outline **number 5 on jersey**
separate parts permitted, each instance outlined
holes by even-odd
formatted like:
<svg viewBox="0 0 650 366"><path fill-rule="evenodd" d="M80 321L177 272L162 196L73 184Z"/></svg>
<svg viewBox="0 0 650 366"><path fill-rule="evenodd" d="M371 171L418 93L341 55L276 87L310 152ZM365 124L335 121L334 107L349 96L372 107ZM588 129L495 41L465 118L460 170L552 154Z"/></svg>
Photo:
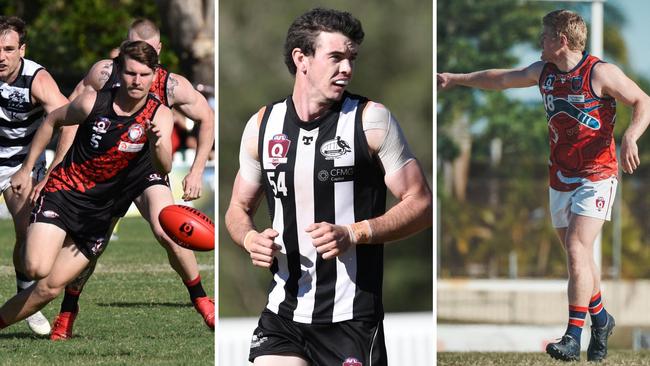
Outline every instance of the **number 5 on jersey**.
<svg viewBox="0 0 650 366"><path fill-rule="evenodd" d="M279 197L280 193L286 197L288 192L285 181L285 172L281 171L280 173L279 171L276 179L276 172L267 172L267 178L272 188L275 197Z"/></svg>

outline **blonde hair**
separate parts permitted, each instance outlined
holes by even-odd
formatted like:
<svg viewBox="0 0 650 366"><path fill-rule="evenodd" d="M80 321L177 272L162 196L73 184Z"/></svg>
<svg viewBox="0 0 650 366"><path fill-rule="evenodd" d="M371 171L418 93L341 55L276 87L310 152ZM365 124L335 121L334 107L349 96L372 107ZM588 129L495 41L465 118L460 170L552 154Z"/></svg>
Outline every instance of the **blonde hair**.
<svg viewBox="0 0 650 366"><path fill-rule="evenodd" d="M569 49L583 51L585 50L587 35L587 29L586 24L582 17L576 13L568 10L563 9L551 12L544 16L543 21L543 25L549 28L557 37L564 34L567 39Z"/></svg>

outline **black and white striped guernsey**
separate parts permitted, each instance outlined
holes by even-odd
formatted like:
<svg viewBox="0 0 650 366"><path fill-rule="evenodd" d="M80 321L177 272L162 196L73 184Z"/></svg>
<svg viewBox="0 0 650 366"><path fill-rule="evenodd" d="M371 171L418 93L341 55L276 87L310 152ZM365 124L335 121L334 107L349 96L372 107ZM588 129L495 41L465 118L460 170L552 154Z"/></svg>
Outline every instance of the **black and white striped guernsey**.
<svg viewBox="0 0 650 366"><path fill-rule="evenodd" d="M44 114L43 106L32 103L31 89L36 73L44 68L40 65L28 59L22 59L19 74L12 83L0 82L0 176L8 169L21 165L26 156L35 133L42 121Z"/></svg>
<svg viewBox="0 0 650 366"><path fill-rule="evenodd" d="M266 106L260 125L258 152L261 158L263 181L274 229L280 233L275 242L283 247L274 260L271 270L274 275L269 293L267 308L283 317L302 323L333 323L352 319L365 320L377 320L383 318L382 293L383 263L383 245L377 244L355 246L335 259L325 260L317 252L305 228L315 222L326 222L341 225L349 224L382 215L385 210L386 189L381 168L377 160L370 156L366 139L362 126L362 114L368 99L348 93L325 114L313 121L303 122L299 120L291 98Z"/></svg>

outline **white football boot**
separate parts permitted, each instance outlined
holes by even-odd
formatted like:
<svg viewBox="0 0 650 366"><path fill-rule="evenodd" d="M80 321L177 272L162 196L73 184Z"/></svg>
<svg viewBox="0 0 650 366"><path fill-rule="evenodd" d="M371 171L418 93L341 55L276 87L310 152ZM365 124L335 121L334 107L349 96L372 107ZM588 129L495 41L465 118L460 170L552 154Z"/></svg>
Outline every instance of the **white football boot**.
<svg viewBox="0 0 650 366"><path fill-rule="evenodd" d="M36 334L41 336L48 335L51 331L51 327L46 317L39 311L30 316L25 319L25 321L32 332Z"/></svg>

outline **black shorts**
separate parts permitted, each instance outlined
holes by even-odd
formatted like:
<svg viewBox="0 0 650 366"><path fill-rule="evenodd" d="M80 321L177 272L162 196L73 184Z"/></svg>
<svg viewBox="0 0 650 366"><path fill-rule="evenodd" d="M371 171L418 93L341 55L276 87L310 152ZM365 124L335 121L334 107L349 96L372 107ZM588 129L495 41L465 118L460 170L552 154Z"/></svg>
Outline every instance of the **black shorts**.
<svg viewBox="0 0 650 366"><path fill-rule="evenodd" d="M155 170L151 163L142 163L137 166L130 172L129 172L126 185L122 191L127 193L117 198L115 204L113 212L113 217L123 217L128 210L132 202L145 191L148 187L156 185L163 185L170 187L169 179L167 175L162 175Z"/></svg>
<svg viewBox="0 0 650 366"><path fill-rule="evenodd" d="M40 196L35 207L32 211L30 223L46 223L55 225L65 231L73 240L75 244L82 254L90 260L99 257L106 247L110 238L112 218L110 214L110 210L105 207L92 207L92 203L84 207L80 207L71 203L65 199L65 194L61 192L43 192Z"/></svg>
<svg viewBox="0 0 650 366"><path fill-rule="evenodd" d="M311 366L369 366L387 366L387 359L382 320L372 322L353 320L327 324L308 324L298 323L275 314L266 308L262 313L252 338L249 357L249 361L253 362L256 357L267 355L293 354L301 357L308 361Z"/></svg>

